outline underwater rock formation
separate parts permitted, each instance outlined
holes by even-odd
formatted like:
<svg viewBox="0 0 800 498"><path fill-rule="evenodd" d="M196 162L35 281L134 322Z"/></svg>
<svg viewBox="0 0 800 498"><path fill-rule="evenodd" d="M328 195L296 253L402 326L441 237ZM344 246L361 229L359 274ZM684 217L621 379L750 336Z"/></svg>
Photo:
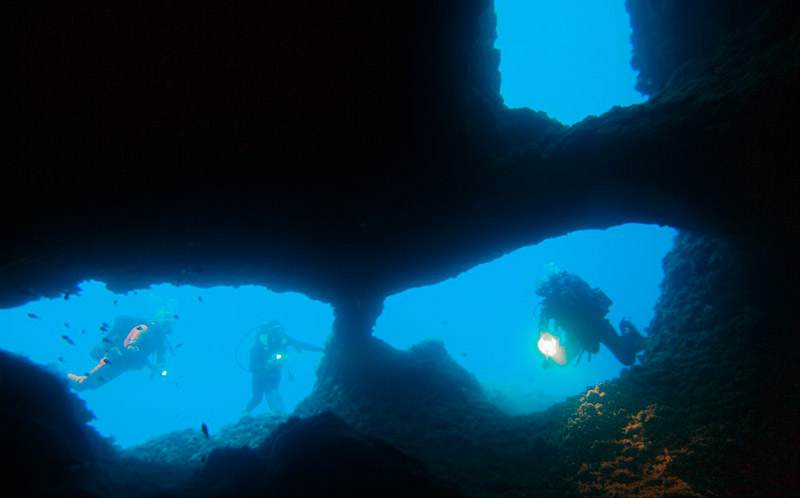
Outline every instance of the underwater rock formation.
<svg viewBox="0 0 800 498"><path fill-rule="evenodd" d="M199 432L180 432L165 436L121 453L86 424L93 417L61 379L21 358L0 351L0 398L3 408L0 420L3 439L4 485L4 496L162 497L167 496L298 496L422 496L453 497L460 496L453 487L444 484L417 461L379 440L363 436L329 413L300 420L295 418L279 425L268 417L246 417L223 430L206 444L196 439Z"/></svg>
<svg viewBox="0 0 800 498"><path fill-rule="evenodd" d="M393 405L400 409L405 406L438 402L466 403L481 396L481 387L476 379L448 356L441 342L428 341L412 347L406 351L399 351L378 339L370 337L355 345L338 341L330 344L317 373L318 379L314 393L298 407L298 414L306 413L305 406L314 407L316 411L325 411L320 406L335 406L340 409L359 411L358 400L361 396L373 403Z"/></svg>
<svg viewBox="0 0 800 498"><path fill-rule="evenodd" d="M77 282L94 277L119 292L161 282L202 285L253 283L302 292L336 306L338 335L353 339L331 343L316 390L300 409L305 415L331 409L367 437L357 435L330 416L295 422L265 446L294 462L268 481L293 490L300 470L334 477L336 452L347 451L393 486L402 478L420 496L440 491L415 462L368 438L381 436L472 496L593 494L788 495L798 488L797 318L790 308L797 300L796 116L800 115L797 1L680 2L630 0L635 60L650 101L565 127L538 112L502 108L492 12L489 0L414 0L405 2L296 2L218 5L208 10L194 2L160 4L20 2L3 6L13 52L4 116L7 120L0 199L4 242L0 247L0 307L74 291ZM726 236L729 243L685 234L666 261L667 276L643 363L623 376L539 415L510 418L486 402L477 383L434 344L399 353L367 335L386 295L417 285L434 283L514 249L574 230L635 221L664 224ZM32 494L105 494L111 489L146 495L155 489L135 486L162 471L151 466L135 467L101 462L109 447L84 427L88 416L61 384L22 360L1 355L5 455L11 458L9 489L25 485ZM210 455L204 490L223 494L250 483L266 457L257 449L220 449ZM300 460L294 452L319 436L328 459Z"/></svg>
<svg viewBox="0 0 800 498"><path fill-rule="evenodd" d="M732 36L758 16L778 2L741 0L705 0L701 2L678 2L667 0L626 0L626 7L630 15L633 34L632 44L634 51L631 64L639 73L637 79L637 90L648 95L656 95L680 68L689 61L706 60L711 57L721 44L730 40L725 38Z"/></svg>
<svg viewBox="0 0 800 498"><path fill-rule="evenodd" d="M726 241L682 232L664 262L665 277L642 363L624 371L621 378L588 388L586 392L539 414L509 417L486 403L479 385L435 343L422 344L405 352L396 351L374 339L353 358L331 350L320 367L316 389L297 410L301 415L330 409L362 431L382 438L425 462L436 474L459 485L466 496L556 496L573 495L614 496L786 496L800 484L796 470L800 461L800 441L794 425L800 414L797 320L790 311L799 293L781 274L779 261L764 261Z"/></svg>
<svg viewBox="0 0 800 498"><path fill-rule="evenodd" d="M435 479L418 461L378 440L362 436L333 414L325 413L301 420L294 417L276 429L259 449L243 448L239 449L227 448L212 451L203 469L187 489L186 496L240 496L245 497L254 496L292 497L297 496L365 496L406 497L410 496L457 497L459 493Z"/></svg>
<svg viewBox="0 0 800 498"><path fill-rule="evenodd" d="M96 464L100 461L110 458L113 452L110 442L100 437L93 429L86 425L93 417L83 402L70 392L65 382L23 358L0 350L0 436L2 440L3 488L11 492L22 492L27 496L77 496L97 489L98 475Z"/></svg>
<svg viewBox="0 0 800 498"><path fill-rule="evenodd" d="M557 451L546 435L556 427L556 421L539 414L509 418L489 402L477 380L450 357L440 342L427 341L400 352L375 338L368 338L357 350L330 348L319 368L316 389L297 407L296 414L304 416L331 410L362 432L385 440L403 451L420 459L439 477L445 479L467 496L528 496L533 489L558 495L568 491L569 487L559 482L548 482L541 477L558 471Z"/></svg>
<svg viewBox="0 0 800 498"><path fill-rule="evenodd" d="M574 473L577 488L588 494L649 496L672 493L678 496L787 496L799 485L797 469L800 458L798 434L792 426L800 413L800 398L797 391L798 357L797 319L792 316L790 303L799 295L779 272L780 262L762 260L727 242L684 232L676 239L676 246L664 259L665 276L656 314L649 328L649 344L641 366L634 366L617 380L598 386L570 404L571 415L564 429L563 457Z"/></svg>
<svg viewBox="0 0 800 498"><path fill-rule="evenodd" d="M573 230L639 221L749 238L775 252L792 240L798 184L784 174L795 166L793 124L798 112L797 3L740 1L735 14L723 22L721 2L714 2L709 16L695 16L693 7L672 17L664 12L675 2L655 2L652 12L630 1L637 62L649 79L671 81L646 104L612 111L569 128L532 111L504 109L499 96L498 52L494 48L494 18L489 0L417 0L385 6L372 2L235 5L205 9L195 2L156 7L88 4L77 18L60 1L18 6L12 30L15 69L8 109L7 177L0 187L0 208L16 214L3 220L5 243L0 249L0 306L14 306L42 295L57 296L87 277L103 281L119 292L162 282L200 285L261 283L277 290L296 290L339 307L358 299L372 302L412 286L434 283L520 247ZM668 48L706 35L707 42L693 51L674 50L659 71L652 69ZM691 61L692 72L678 71Z"/></svg>
<svg viewBox="0 0 800 498"><path fill-rule="evenodd" d="M172 434L121 455L85 425L90 416L62 381L28 362L7 354L0 356L6 457L12 462L9 490L23 486L34 492L90 496L254 496L265 493L276 496L346 494L353 496L636 496L788 496L797 488L800 453L796 422L800 414L797 320L792 308L799 291L780 269L785 262L761 259L729 242L684 232L664 260L665 278L641 364L626 370L620 378L596 386L542 413L511 417L490 404L477 380L450 358L441 343L427 342L400 352L374 338L333 339L321 364L314 392L297 408L298 418L278 426L262 417L247 417L219 433L219 441L197 444L198 433Z"/></svg>
<svg viewBox="0 0 800 498"><path fill-rule="evenodd" d="M258 416L256 417L244 417L235 423L222 427L219 432L206 439L199 430L186 429L154 438L140 445L127 449L122 452L123 457L156 464L179 465L188 466L192 464L201 465L213 449L224 447L240 448L245 447L256 448L262 445L267 436L279 425L281 420L277 417L269 416Z"/></svg>

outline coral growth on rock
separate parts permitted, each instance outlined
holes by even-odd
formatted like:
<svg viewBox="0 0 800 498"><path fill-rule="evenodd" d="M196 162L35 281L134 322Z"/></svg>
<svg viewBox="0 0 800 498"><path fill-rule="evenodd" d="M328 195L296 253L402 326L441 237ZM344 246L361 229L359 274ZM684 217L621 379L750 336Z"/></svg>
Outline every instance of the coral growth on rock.
<svg viewBox="0 0 800 498"><path fill-rule="evenodd" d="M575 477L576 485L580 493L591 496L620 496L643 497L677 496L696 497L704 496L693 491L686 482L671 474L670 465L676 456L688 453L690 450L683 448L672 450L664 448L660 451L653 448L652 443L646 436L645 425L655 417L655 405L651 405L630 416L628 424L622 429L622 438L612 441L614 456L597 464L582 464Z"/></svg>
<svg viewBox="0 0 800 498"><path fill-rule="evenodd" d="M578 489L588 494L647 496L781 496L798 484L798 475L790 469L798 462L797 434L788 421L798 415L797 392L790 380L798 377L796 340L784 300L797 292L787 287L774 268L780 261L762 261L758 256L719 239L681 232L672 251L664 259L665 276L655 316L649 328L649 342L642 364L628 369L619 379L600 385L605 394L599 407L597 387L570 403L561 450L565 465L573 471Z"/></svg>

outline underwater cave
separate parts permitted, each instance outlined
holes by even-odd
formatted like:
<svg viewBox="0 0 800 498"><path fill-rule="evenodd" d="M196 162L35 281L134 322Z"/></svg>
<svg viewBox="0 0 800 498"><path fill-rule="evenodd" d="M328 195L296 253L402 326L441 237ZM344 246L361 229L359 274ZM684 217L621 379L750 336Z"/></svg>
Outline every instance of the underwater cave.
<svg viewBox="0 0 800 498"><path fill-rule="evenodd" d="M200 288L163 284L116 295L100 282L82 282L77 293L31 302L22 307L0 311L0 326L8 332L0 340L0 348L21 355L64 378L70 372L84 373L99 363L94 351L99 348L105 357L111 358L118 339L114 330L117 320L126 317L140 317L143 322L162 314L169 322L170 330L164 341L163 358L156 358L155 352L147 356L151 363L159 362L158 368L131 366L118 375L103 373L117 367L114 361L94 374L95 384L75 391L95 415L90 424L124 450L170 432L199 427L204 423L214 431L238 421L252 396L250 354L260 328L273 320L279 322L291 337L323 346L330 333L333 317L331 307L310 300L297 293L275 293L258 286ZM281 414L272 414L263 401L251 414L283 418L312 390L321 354L284 352L283 386L280 390Z"/></svg>
<svg viewBox="0 0 800 498"><path fill-rule="evenodd" d="M591 69L574 55L557 57L526 48L516 63L502 15L534 32L559 31L565 45L579 45L566 21L550 21L544 4L527 23L512 4L487 0L411 1L395 4L305 2L206 6L201 3L84 5L78 10L59 1L9 6L12 74L5 115L9 122L0 195L4 242L0 247L0 428L3 436L4 496L443 496L792 496L800 484L797 298L798 213L794 122L798 109L800 6L787 0L701 1L629 0L613 15L624 31L612 48L592 43L604 75L619 74L628 99L577 105L612 80L577 71L557 85L559 100L514 79L514 71L539 80L558 80L548 58L573 69ZM566 1L580 33L611 41L585 27L602 17ZM285 410L276 410L275 384L285 393ZM530 101L515 96L514 86L531 88ZM262 403L242 415L252 398Z"/></svg>

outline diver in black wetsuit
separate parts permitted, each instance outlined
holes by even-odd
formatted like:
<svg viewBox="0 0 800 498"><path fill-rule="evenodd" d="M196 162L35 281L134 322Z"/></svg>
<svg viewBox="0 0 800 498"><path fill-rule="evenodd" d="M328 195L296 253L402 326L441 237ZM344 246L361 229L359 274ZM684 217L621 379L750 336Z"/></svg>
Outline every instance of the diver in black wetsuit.
<svg viewBox="0 0 800 498"><path fill-rule="evenodd" d="M311 351L322 352L323 348L299 341L288 336L279 322L272 321L260 328L250 352L250 369L252 373L252 396L243 414L248 415L262 400L266 396L269 407L275 414L284 414L284 408L278 390L280 384L283 365L286 361L289 347L298 352L303 351Z"/></svg>
<svg viewBox="0 0 800 498"><path fill-rule="evenodd" d="M585 350L590 355L598 352L600 343L604 344L623 365L632 365L636 359L636 354L644 348L644 339L633 324L626 319L622 319L619 325L621 334L619 335L606 317L612 302L601 289L592 289L586 281L576 275L565 272L559 272L552 275L537 288L537 294L542 297L539 328L543 332L549 328L551 320L555 322L555 327L562 328L567 337L561 339L570 355L577 355L578 360Z"/></svg>

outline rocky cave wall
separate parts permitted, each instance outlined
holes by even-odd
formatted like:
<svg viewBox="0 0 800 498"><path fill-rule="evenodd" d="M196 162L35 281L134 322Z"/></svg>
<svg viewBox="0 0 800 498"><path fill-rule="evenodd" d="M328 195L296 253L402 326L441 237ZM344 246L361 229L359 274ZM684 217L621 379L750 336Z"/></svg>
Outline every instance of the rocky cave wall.
<svg viewBox="0 0 800 498"><path fill-rule="evenodd" d="M490 404L478 383L449 357L441 345L426 342L402 353L373 338L355 350L333 347L324 359L314 391L297 410L302 416L331 410L360 431L385 440L426 463L435 474L457 485L466 496L788 496L799 485L800 439L795 425L800 413L800 343L796 331L799 324L792 304L800 296L793 279L787 278L782 261L764 260L750 251L722 239L683 232L663 262L665 278L640 365L624 370L620 378L596 385L543 413L509 417Z"/></svg>
<svg viewBox="0 0 800 498"><path fill-rule="evenodd" d="M0 305L6 307L71 290L83 278L98 278L119 292L163 281L200 285L255 283L300 291L335 304L339 340L332 342L315 391L299 413L333 409L355 428L384 438L423 461L434 474L485 497L536 490L542 494L678 491L688 495L778 494L797 488L797 319L791 314L797 272L794 260L798 185L794 171L798 68L797 8L795 2L716 2L630 2L640 87L654 96L648 104L616 110L568 129L531 111L499 108L497 59L486 1L375 3L202 8L174 3L161 7L85 4L78 11L59 2L9 5L15 64L8 101L9 147L2 150L6 176L0 188L5 243L0 248ZM724 244L686 235L667 261L668 275L643 366L541 415L509 419L483 400L479 386L433 343L400 353L374 340L346 342L348 330L366 336L386 294L448 277L515 248L578 228L605 226L628 221L657 222L729 236ZM2 381L5 450L17 459L16 485L43 484L32 473L45 467L61 489L115 489L100 464L109 447L83 428L86 418L65 389L43 376L43 391ZM39 379L39 370L4 354L0 367L15 372L3 379ZM362 383L378 365L382 386ZM415 473L417 466L401 457L386 456ZM364 440L356 445L372 455L378 445ZM145 470L135 468L127 485L139 482ZM343 354L359 361L341 370ZM63 443L66 431L84 443Z"/></svg>
<svg viewBox="0 0 800 498"><path fill-rule="evenodd" d="M790 303L799 297L793 279L784 270L786 261L767 260L729 241L683 232L676 241L676 247L665 257L662 293L648 331L648 345L640 366L633 367L619 379L596 387L573 402L566 427L565 459L574 471L574 483L582 493L644 495L661 493L682 496L786 496L800 483L798 433L793 422L800 414L797 320Z"/></svg>
<svg viewBox="0 0 800 498"><path fill-rule="evenodd" d="M800 295L793 279L782 270L783 261L765 260L727 241L683 232L664 261L665 278L641 364L625 370L620 378L594 386L543 413L509 417L489 403L476 379L450 358L441 344L428 342L400 352L374 338L350 343L343 337L329 345L314 391L296 411L306 420L293 420L276 428L274 422L247 419L220 435L199 463L179 456L205 447L187 440L200 438L200 433L169 435L120 459L85 423L89 416L61 381L24 361L4 354L1 392L4 409L5 450L15 466L4 482L7 489L25 489L31 493L61 491L88 496L255 496L261 493L292 496L298 493L337 490L355 496L403 496L415 492L430 496L717 496L788 496L798 486L799 442L796 424L800 410L798 319L792 308ZM254 448L235 449L242 441L263 440L267 430L273 434ZM156 461L145 462L137 458L158 454ZM172 446L176 455L160 455Z"/></svg>
<svg viewBox="0 0 800 498"><path fill-rule="evenodd" d="M159 282L200 285L263 283L276 290L296 290L339 307L376 309L385 296L412 286L434 283L515 249L580 228L603 227L631 221L659 223L756 241L768 251L790 253L796 225L793 129L798 103L797 9L792 2L737 2L729 14L721 2L630 2L636 59L647 79L673 82L644 105L616 110L568 128L531 111L502 109L490 2L486 0L429 2L420 0L388 6L368 2L227 6L206 10L194 3L151 7L121 3L113 8L90 2L77 12L57 2L7 6L14 41L12 92L7 93L10 147L3 150L7 171L0 193L5 239L0 251L0 305L6 307L74 290L75 283L93 277L121 292Z"/></svg>
<svg viewBox="0 0 800 498"><path fill-rule="evenodd" d="M633 55L631 65L638 72L636 90L651 96L657 95L666 85L669 79L683 66L691 61L706 61L713 56L720 46L749 26L754 19L769 9L768 4L777 2L758 2L747 0L707 0L699 2L685 2L670 0L626 0L625 4L631 18Z"/></svg>

